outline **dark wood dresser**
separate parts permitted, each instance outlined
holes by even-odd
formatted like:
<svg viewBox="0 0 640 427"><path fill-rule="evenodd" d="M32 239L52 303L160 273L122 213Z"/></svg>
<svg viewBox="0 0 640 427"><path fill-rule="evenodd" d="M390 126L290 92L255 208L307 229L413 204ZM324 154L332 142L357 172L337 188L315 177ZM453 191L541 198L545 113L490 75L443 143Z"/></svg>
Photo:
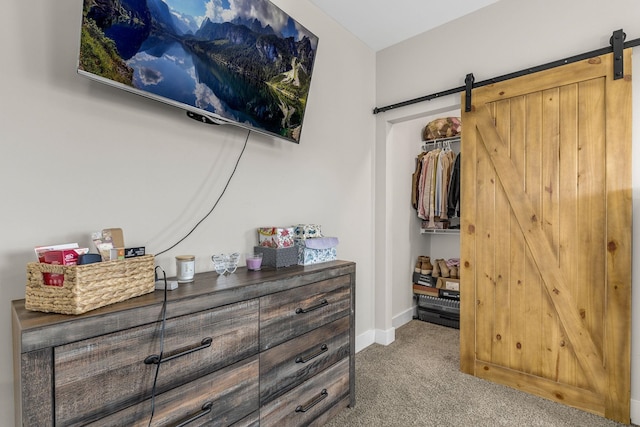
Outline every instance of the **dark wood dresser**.
<svg viewBox="0 0 640 427"><path fill-rule="evenodd" d="M153 426L288 426L321 425L346 406L355 406L355 263L343 261L252 272L240 267L233 275L221 276L214 272L196 274L195 282L167 292L166 323L162 330L163 290L75 316L34 312L24 309L24 300L12 301L16 426L148 426L153 407Z"/></svg>

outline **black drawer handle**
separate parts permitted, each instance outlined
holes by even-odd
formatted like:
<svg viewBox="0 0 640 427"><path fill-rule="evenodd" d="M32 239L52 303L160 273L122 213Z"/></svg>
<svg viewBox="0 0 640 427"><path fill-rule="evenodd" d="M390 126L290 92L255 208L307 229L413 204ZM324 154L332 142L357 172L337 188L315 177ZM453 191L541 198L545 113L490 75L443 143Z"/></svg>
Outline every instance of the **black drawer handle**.
<svg viewBox="0 0 640 427"><path fill-rule="evenodd" d="M301 412L303 413L308 411L323 400L328 396L328 393L326 389L323 389L318 396L313 399L310 401L305 405L301 405L297 407L296 406L295 412Z"/></svg>
<svg viewBox="0 0 640 427"><path fill-rule="evenodd" d="M200 418L205 416L211 412L212 410L213 403L211 402L207 402L201 406L201 412L193 416L177 425L175 426L178 427L183 427L191 423Z"/></svg>
<svg viewBox="0 0 640 427"><path fill-rule="evenodd" d="M295 311L296 314L301 314L310 312L321 308L329 304L327 300L323 299L324 300L321 300L319 304L313 306L305 309L301 308L297 308Z"/></svg>
<svg viewBox="0 0 640 427"><path fill-rule="evenodd" d="M212 337L207 337L201 340L200 345L184 351L162 359L156 354L147 356L144 361L145 364L158 364L166 362L186 355L206 348L210 347L212 343Z"/></svg>
<svg viewBox="0 0 640 427"><path fill-rule="evenodd" d="M328 351L328 347L326 344L322 344L319 350L315 351L315 352L305 356L298 356L295 360L296 363L306 363L311 360L315 358Z"/></svg>

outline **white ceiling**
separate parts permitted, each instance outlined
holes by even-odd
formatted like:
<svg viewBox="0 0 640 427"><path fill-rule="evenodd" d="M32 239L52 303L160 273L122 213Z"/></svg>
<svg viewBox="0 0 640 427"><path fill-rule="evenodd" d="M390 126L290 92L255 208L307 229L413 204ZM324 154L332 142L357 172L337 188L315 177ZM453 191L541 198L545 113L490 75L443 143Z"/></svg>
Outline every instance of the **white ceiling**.
<svg viewBox="0 0 640 427"><path fill-rule="evenodd" d="M309 0L349 31L360 39L375 51L380 50L424 32L496 2L496 0L358 0Z"/></svg>

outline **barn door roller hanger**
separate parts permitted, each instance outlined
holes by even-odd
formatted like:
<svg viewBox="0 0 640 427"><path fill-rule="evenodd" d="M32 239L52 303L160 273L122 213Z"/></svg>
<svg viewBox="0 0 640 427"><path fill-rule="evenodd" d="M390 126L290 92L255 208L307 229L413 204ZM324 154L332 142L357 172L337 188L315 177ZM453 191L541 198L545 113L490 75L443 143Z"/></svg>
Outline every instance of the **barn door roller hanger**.
<svg viewBox="0 0 640 427"><path fill-rule="evenodd" d="M614 80L618 79L623 78L624 74L623 54L624 46L624 41L627 35L621 30L614 31L610 41L613 50L614 62Z"/></svg>
<svg viewBox="0 0 640 427"><path fill-rule="evenodd" d="M623 49L640 46L640 38L625 42L626 35L622 29L613 32L609 42L611 46L584 53L523 70L475 83L475 79L472 73L466 75L465 80L465 85L402 102L383 107L375 107L372 114L375 114L421 102L430 100L444 96L462 92L466 92L465 111L467 112L471 111L471 93L472 89L530 74L598 56L613 52L614 58L614 79L620 79L624 77Z"/></svg>

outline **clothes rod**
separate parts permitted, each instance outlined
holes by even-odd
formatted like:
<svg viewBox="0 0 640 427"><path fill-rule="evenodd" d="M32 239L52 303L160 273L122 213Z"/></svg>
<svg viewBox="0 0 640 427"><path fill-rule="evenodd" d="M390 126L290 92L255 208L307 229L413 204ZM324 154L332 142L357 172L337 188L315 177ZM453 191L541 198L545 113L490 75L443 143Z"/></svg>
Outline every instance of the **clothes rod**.
<svg viewBox="0 0 640 427"><path fill-rule="evenodd" d="M583 60L613 52L613 45L595 50L537 66L485 80L473 84L473 88L476 88L534 73ZM463 85L458 87L427 95L417 98L382 107L377 107L373 109L373 114L376 114L418 103L431 100L437 98L466 91L466 86ZM640 46L640 38L638 38L624 43L624 49Z"/></svg>

